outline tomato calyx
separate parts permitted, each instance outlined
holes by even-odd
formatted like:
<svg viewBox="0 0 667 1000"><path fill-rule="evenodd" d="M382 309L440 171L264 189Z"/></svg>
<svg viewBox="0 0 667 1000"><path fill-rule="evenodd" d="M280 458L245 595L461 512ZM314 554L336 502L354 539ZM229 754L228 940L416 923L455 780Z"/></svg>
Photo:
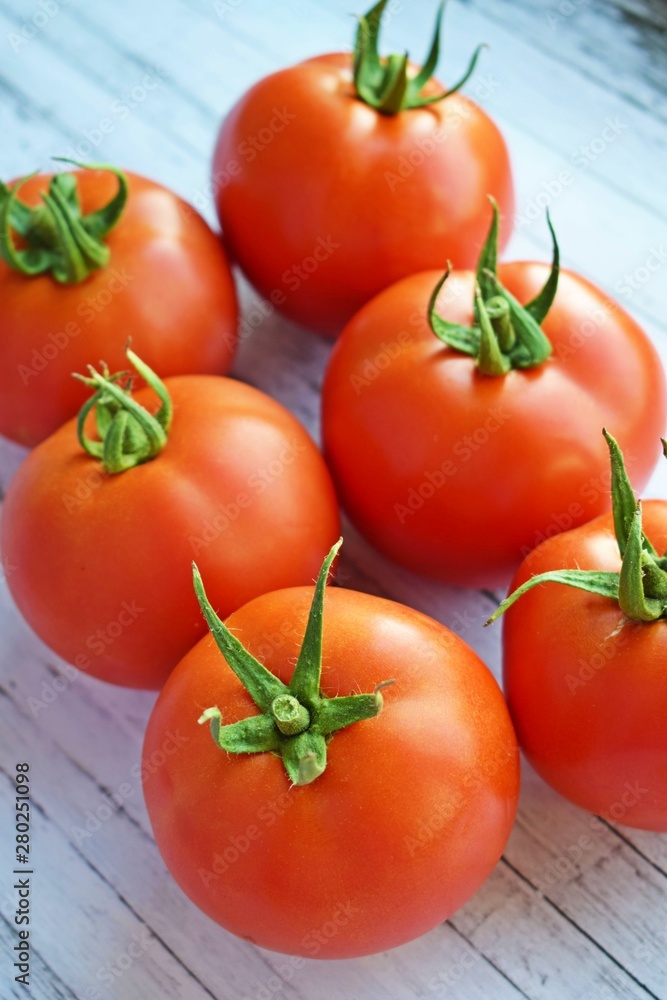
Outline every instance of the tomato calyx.
<svg viewBox="0 0 667 1000"><path fill-rule="evenodd" d="M42 203L33 209L17 199L23 184L36 174L32 174L17 181L11 189L0 181L0 256L8 266L26 276L33 276L50 273L56 281L65 284L73 284L83 281L94 271L107 265L110 259L110 251L103 241L121 217L128 197L128 181L123 172L109 165L87 165L63 158L54 158L85 169L111 171L118 180L118 191L108 204L86 216L82 216L77 191L75 175L67 172L55 175L50 181L48 193L42 193ZM18 249L13 241L12 230L20 236L26 248Z"/></svg>
<svg viewBox="0 0 667 1000"><path fill-rule="evenodd" d="M478 373L491 377L504 375L512 369L524 369L538 366L546 361L552 353L552 345L540 327L553 303L557 291L560 269L560 254L555 232L548 213L547 220L553 243L553 255L550 275L540 293L526 305L521 305L501 283L497 274L498 254L499 211L496 201L489 195L492 211L491 225L477 264L474 306L475 324L469 327L447 321L437 313L437 299L451 272L451 264L434 290L428 305L428 321L435 335L447 346L476 358Z"/></svg>
<svg viewBox="0 0 667 1000"><path fill-rule="evenodd" d="M373 693L329 698L321 694L322 636L324 598L330 568L342 544L342 539L332 547L320 570L301 648L290 684L286 685L248 652L217 615L208 600L198 568L193 562L194 586L202 611L220 651L259 709L260 714L222 726L222 713L217 706L206 709L198 720L200 724L210 723L211 734L217 746L229 753L237 754L271 752L281 757L289 778L295 786L309 784L322 774L326 768L328 739L337 731L357 722L377 716L384 705L380 689L394 682L386 681L378 685Z"/></svg>
<svg viewBox="0 0 667 1000"><path fill-rule="evenodd" d="M158 396L161 405L154 415L132 398L132 378L128 372L110 374L105 365L100 373L89 365L89 376L74 374L75 378L97 391L82 407L77 417L77 433L80 444L89 455L100 460L107 474L121 473L155 458L166 444L172 417L172 404L167 388L155 373L128 346L126 350L127 358L136 371ZM91 439L85 434L85 424L88 414L95 407L96 426L100 441Z"/></svg>
<svg viewBox="0 0 667 1000"><path fill-rule="evenodd" d="M660 557L642 530L642 514L641 501L636 500L629 480L620 448L611 434L602 430L609 447L612 473L611 482L614 530L622 562L620 572L573 570L558 570L546 572L532 577L505 599L484 625L490 625L524 594L534 587L544 583L559 583L615 600L629 620L647 623L667 618L667 554ZM663 441L663 449L667 458L667 442Z"/></svg>
<svg viewBox="0 0 667 1000"><path fill-rule="evenodd" d="M441 101L459 90L473 73L483 45L478 45L463 76L451 89L439 94L423 97L422 91L435 72L440 54L440 36L444 2L439 7L431 47L425 63L416 75L410 76L408 53L393 54L384 59L379 56L378 43L381 23L387 0L379 0L367 14L359 18L354 50L354 82L358 98L384 115L396 115L403 111L422 107Z"/></svg>

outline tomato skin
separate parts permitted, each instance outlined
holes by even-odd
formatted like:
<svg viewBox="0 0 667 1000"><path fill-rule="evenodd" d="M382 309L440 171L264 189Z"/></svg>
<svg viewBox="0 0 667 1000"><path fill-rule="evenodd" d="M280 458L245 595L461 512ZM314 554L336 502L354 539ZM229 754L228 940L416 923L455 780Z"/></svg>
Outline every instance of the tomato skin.
<svg viewBox="0 0 667 1000"><path fill-rule="evenodd" d="M21 612L40 637L65 660L104 680L132 687L159 688L171 669L207 630L192 588L191 562L197 560L219 612L225 615L264 591L311 581L316 577L323 558L339 534L338 508L330 478L322 458L306 431L286 409L262 392L234 380L211 376L182 376L164 380L174 403L174 417L166 447L154 460L117 475L105 476L99 463L82 452L72 420L29 454L9 486L0 520L0 545L11 591ZM150 389L138 390L135 398L153 408L155 398Z"/></svg>
<svg viewBox="0 0 667 1000"><path fill-rule="evenodd" d="M427 302L442 273L429 272L407 278L375 298L351 320L333 349L323 389L323 436L325 453L344 508L364 536L387 556L415 572L458 586L505 586L523 557L545 537L592 519L610 507L608 452L601 432L604 425L620 441L635 488L643 488L660 454L659 439L664 430L667 412L665 380L656 350L638 325L615 303L612 310L602 292L579 275L562 271L556 300L542 327L554 347L552 357L541 366L495 378L478 375L474 359L442 345L426 323ZM446 319L468 325L472 322L473 274L454 271L440 294L438 312ZM519 262L499 266L500 281L523 303L533 297L545 281L549 270L544 264Z"/></svg>
<svg viewBox="0 0 667 1000"><path fill-rule="evenodd" d="M543 584L526 593L503 615L504 687L521 746L530 763L553 788L577 805L611 820L642 829L667 832L667 746L664 723L667 711L667 620L641 624L627 619L615 601L561 585ZM618 572L621 564L610 513L574 530L545 541L527 557L514 579L512 590L533 575L552 569L577 568ZM667 549L667 501L646 501L643 505L644 532L660 553Z"/></svg>
<svg viewBox="0 0 667 1000"><path fill-rule="evenodd" d="M220 750L197 718L204 706L219 705L226 723L252 715L257 709L208 636L179 663L158 699L147 728L143 754L144 793L157 844L172 875L194 903L230 931L266 948L309 957L340 958L367 954L393 947L424 933L449 916L475 892L498 861L512 826L518 793L519 763L515 737L498 684L473 651L447 628L417 612L381 598L335 588L325 598L322 690L325 695L373 690L383 679L396 678L379 716L336 733L329 744L327 769L311 785L292 787L279 757L264 753L234 757ZM289 683L304 631L314 588L301 587L264 595L233 614L227 623L242 643L282 680ZM179 732L179 749L166 756L159 752L168 732Z"/></svg>
<svg viewBox="0 0 667 1000"><path fill-rule="evenodd" d="M355 97L350 55L332 54L311 59L262 79L241 98L223 122L214 155L213 178L219 216L230 251L256 289L290 319L327 336L336 336L354 313L377 292L411 273L444 265L449 258L458 267L474 267L488 227L488 194L494 194L505 217L503 244L509 239L514 208L513 186L507 148L497 127L475 103L457 93L434 105L387 117ZM431 80L425 93L441 93L440 84Z"/></svg>
<svg viewBox="0 0 667 1000"><path fill-rule="evenodd" d="M72 377L72 372L86 373L88 363L104 360L113 372L126 368L125 347L128 340L149 366L164 376L194 373L226 373L232 365L237 339L238 310L234 283L222 243L199 214L167 188L128 172L129 196L122 218L104 241L111 251L110 265L96 271L80 284L63 285L47 274L29 278L0 263L0 433L31 448L74 415L87 397L88 390ZM114 196L118 181L107 171L74 171L84 214L99 208ZM39 194L47 190L50 176L38 175L21 186L19 198L27 204L39 205Z"/></svg>

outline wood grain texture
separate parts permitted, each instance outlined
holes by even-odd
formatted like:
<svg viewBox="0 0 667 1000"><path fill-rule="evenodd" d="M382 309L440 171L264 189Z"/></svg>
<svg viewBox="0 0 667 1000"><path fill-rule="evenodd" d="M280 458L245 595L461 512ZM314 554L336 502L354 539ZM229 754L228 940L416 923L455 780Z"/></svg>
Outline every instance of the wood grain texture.
<svg viewBox="0 0 667 1000"><path fill-rule="evenodd" d="M458 1000L615 1000L619 998L667 998L667 839L605 823L564 802L526 767L518 821L502 861L476 897L447 923L419 940L387 954L346 962L294 962L228 936L193 907L167 875L152 839L137 772L143 730L155 696L110 688L67 669L30 633L0 580L0 840L11 845L11 772L17 759L32 762L36 871L31 995L41 1000L61 998L268 1000L405 1000L446 997ZM478 40L491 43L466 91L490 112L508 137L516 173L519 223L507 255L547 257L549 249L543 206L550 206L567 264L580 270L617 298L645 325L667 363L667 258L643 280L646 257L667 252L665 177L667 162L667 16L664 3L650 0L469 0L448 5L444 77L455 78ZM9 178L46 165L51 154L116 161L172 186L215 222L208 173L214 134L224 112L257 77L316 52L349 47L353 25L347 0L166 0L158 6L122 0L53 2L54 15L33 20L39 3L0 1L0 177ZM497 598L494 594L439 587L388 564L348 526L340 579L345 585L390 597L424 610L461 634L499 675L499 629L481 629ZM330 347L325 343L273 315L246 329L234 373L279 398L318 436L318 392ZM385 33L387 47L423 54L437 5L429 0L399 0ZM14 936L9 857L0 872L0 997L24 996L10 972ZM5 489L24 452L0 440L0 490ZM667 497L667 468L660 467L646 494ZM257 316L257 297L242 284L245 317ZM111 131L99 133L102 119L112 120Z"/></svg>

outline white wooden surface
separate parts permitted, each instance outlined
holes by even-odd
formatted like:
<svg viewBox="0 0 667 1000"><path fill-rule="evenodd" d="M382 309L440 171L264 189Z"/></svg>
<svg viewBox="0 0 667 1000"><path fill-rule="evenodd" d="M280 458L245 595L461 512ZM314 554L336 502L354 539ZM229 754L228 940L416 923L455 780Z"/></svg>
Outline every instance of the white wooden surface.
<svg viewBox="0 0 667 1000"><path fill-rule="evenodd" d="M24 996L12 974L12 768L17 760L30 760L33 780L35 874L31 995L42 1000L73 998L265 1000L407 1000L411 998L590 1000L667 997L667 838L614 826L565 803L525 768L519 819L503 859L481 892L451 920L422 939L389 953L352 962L295 962L234 939L197 911L170 880L153 843L141 795L136 762L153 695L118 690L69 672L24 626L3 585L0 589L0 844L0 998ZM662 0L452 0L446 22L445 77L456 78L479 39L492 44L467 90L495 116L510 143L517 182L519 225L508 256L547 255L549 243L537 198L551 207L567 264L578 268L621 299L650 332L667 362L667 136L667 12ZM349 46L353 26L350 0L163 0L161 4L113 0L0 0L0 176L6 179L47 165L52 153L117 162L169 184L215 219L206 181L215 130L224 111L256 77L311 54ZM340 574L344 584L393 597L418 607L460 632L498 674L500 630L480 627L497 599L493 594L440 588L392 567L349 530ZM317 436L318 394L328 345L272 316L244 339L234 372L283 400ZM397 0L385 42L422 56L435 12L435 0ZM0 442L0 481L5 486L24 453ZM667 496L667 463L663 463L646 495ZM94 132L106 117L114 126L104 135ZM654 272L645 269L650 256L661 261Z"/></svg>

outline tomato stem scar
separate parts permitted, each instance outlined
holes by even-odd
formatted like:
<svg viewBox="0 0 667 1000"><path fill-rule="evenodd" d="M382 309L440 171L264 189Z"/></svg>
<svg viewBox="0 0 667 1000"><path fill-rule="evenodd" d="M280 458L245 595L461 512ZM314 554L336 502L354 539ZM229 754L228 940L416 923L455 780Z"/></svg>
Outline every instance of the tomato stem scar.
<svg viewBox="0 0 667 1000"><path fill-rule="evenodd" d="M100 460L107 474L119 474L155 458L166 445L172 417L172 402L166 387L157 374L127 346L126 356L136 371L155 392L162 404L154 415L132 398L132 380L127 378L124 386L117 384L127 373L110 374L105 365L100 373L89 365L89 377L74 373L74 377L96 390L79 411L77 422L77 433L80 444L89 455ZM86 419L94 407L99 440L93 440L86 435L85 428Z"/></svg>
<svg viewBox="0 0 667 1000"><path fill-rule="evenodd" d="M359 17L354 49L354 83L357 95L363 102L385 115L396 115L403 111L423 107L441 101L459 90L467 81L473 73L483 45L477 47L463 76L452 88L434 95L424 96L422 92L436 70L440 54L440 39L444 2L439 7L430 49L426 60L417 73L411 75L408 53L392 54L385 58L380 57L378 49L379 33L384 12L388 0L380 0L364 16Z"/></svg>
<svg viewBox="0 0 667 1000"><path fill-rule="evenodd" d="M106 266L110 259L110 250L103 241L119 220L127 203L128 185L126 175L115 167L103 164L88 165L56 156L59 161L73 164L83 169L111 171L118 180L118 190L108 204L86 216L82 215L77 190L76 174L66 172L55 175L50 182L48 192L41 194L42 203L33 208L18 200L19 189L36 174L19 179L11 189L0 181L0 256L9 267L29 277L49 273L59 283L74 284L83 281L94 271ZM19 235L26 248L19 249L15 246L12 230Z"/></svg>
<svg viewBox="0 0 667 1000"><path fill-rule="evenodd" d="M330 569L342 543L342 538L331 549L324 561L318 577L301 648L290 684L284 684L249 652L218 617L207 598L197 566L193 563L193 582L200 606L217 644L226 661L251 696L261 713L228 725L222 725L222 714L218 706L207 709L198 720L200 724L209 723L214 742L229 754L254 753L269 751L281 757L288 775L294 785L310 784L326 770L327 745L333 733L355 723L378 716L383 706L382 689L394 681L380 682L371 694L352 695L329 698L320 692L322 661L322 633L325 590Z"/></svg>
<svg viewBox="0 0 667 1000"><path fill-rule="evenodd" d="M479 375L493 377L504 376L512 369L523 369L539 366L549 358L553 347L540 326L552 305L557 289L560 270L559 249L554 229L547 212L547 220L552 238L553 254L550 275L540 293L524 307L504 288L497 275L498 261L499 210L495 200L489 196L492 209L492 218L489 230L477 264L474 306L475 324L469 327L447 321L437 313L438 297L450 274L450 264L432 294L428 308L428 321L435 335L449 347L475 358Z"/></svg>

